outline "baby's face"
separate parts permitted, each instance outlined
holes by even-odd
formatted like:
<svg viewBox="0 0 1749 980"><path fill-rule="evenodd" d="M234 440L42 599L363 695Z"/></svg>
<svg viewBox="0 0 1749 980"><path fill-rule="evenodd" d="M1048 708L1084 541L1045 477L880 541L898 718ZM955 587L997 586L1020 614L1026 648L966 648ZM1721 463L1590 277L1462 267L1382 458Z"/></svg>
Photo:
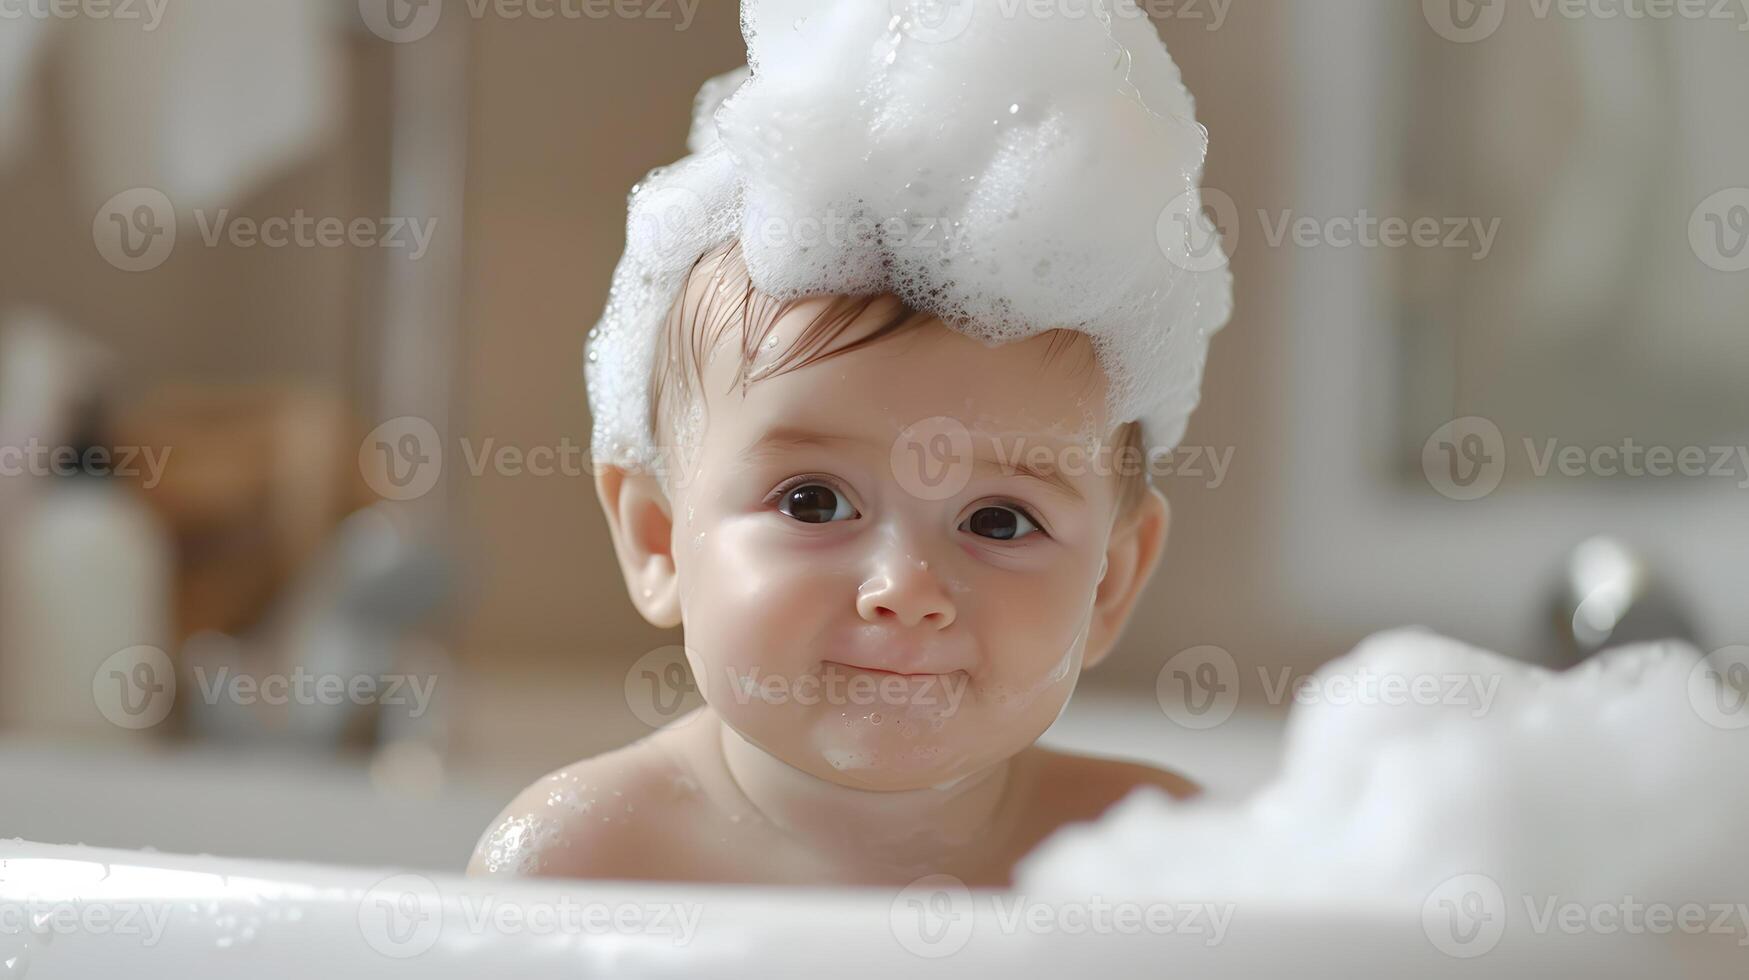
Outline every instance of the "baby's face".
<svg viewBox="0 0 1749 980"><path fill-rule="evenodd" d="M991 765L1027 747L1057 718L1081 672L1092 607L1118 500L1118 479L1074 455L1105 434L1103 378L1084 345L1048 356L1046 337L992 348L935 323L735 389L739 338L720 348L703 372L704 419L683 481L673 489L673 547L688 656L708 703L739 734L795 768L840 784L882 790L932 787ZM786 340L815 312L805 304L774 328ZM1044 479L999 464L1017 458L1046 472Z"/></svg>

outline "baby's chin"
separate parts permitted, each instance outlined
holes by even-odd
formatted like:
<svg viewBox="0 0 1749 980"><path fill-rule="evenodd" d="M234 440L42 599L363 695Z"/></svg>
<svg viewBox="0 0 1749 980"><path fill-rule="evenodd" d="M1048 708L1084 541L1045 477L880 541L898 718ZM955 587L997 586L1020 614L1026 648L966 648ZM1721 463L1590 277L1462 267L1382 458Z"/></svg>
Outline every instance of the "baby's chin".
<svg viewBox="0 0 1749 980"><path fill-rule="evenodd" d="M1031 732L1003 733L978 721L974 713L945 719L923 717L912 719L887 713L877 719L869 711L844 715L836 711L811 718L779 738L759 739L760 744L786 764L837 785L866 790L888 792L926 789L947 785L999 762L1032 743Z"/></svg>

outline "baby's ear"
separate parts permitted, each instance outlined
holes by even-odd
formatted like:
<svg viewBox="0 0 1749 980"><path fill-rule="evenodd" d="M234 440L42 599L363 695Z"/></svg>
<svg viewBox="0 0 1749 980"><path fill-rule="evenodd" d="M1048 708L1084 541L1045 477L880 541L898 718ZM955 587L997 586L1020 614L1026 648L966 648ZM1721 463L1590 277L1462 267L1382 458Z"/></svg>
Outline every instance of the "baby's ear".
<svg viewBox="0 0 1749 980"><path fill-rule="evenodd" d="M1113 649L1133 610L1136 601L1151 577L1162 555L1170 520L1169 506L1163 495L1152 486L1148 486L1130 515L1114 528L1105 556L1106 569L1097 589L1084 659L1084 667L1092 667L1105 658Z"/></svg>
<svg viewBox="0 0 1749 980"><path fill-rule="evenodd" d="M658 628L671 628L681 625L678 579L672 552L672 519L669 501L658 477L642 472L629 472L617 466L599 466L596 477L597 491L631 600L646 620Z"/></svg>

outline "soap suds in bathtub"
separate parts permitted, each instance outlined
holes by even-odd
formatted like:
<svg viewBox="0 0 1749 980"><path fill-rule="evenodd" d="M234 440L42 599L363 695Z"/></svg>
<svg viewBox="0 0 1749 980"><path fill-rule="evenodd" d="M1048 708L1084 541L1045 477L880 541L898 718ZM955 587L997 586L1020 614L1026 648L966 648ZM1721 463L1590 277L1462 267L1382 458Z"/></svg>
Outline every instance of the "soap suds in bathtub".
<svg viewBox="0 0 1749 980"><path fill-rule="evenodd" d="M1553 673L1422 631L1406 630L1377 635L1311 678L1326 691L1332 678L1374 675L1442 685L1438 696L1347 700L1343 705L1310 697L1292 709L1282 772L1243 804L1175 803L1159 793L1138 792L1094 824L1063 830L1028 857L1016 873L1020 890L1033 894L1129 894L1420 903L1459 875L1485 875L1508 899L1558 895L1562 901L1687 903L1738 900L1749 893L1749 837L1741 829L1749 798L1749 728L1737 727L1744 693L1722 684L1720 664L1679 643L1611 650L1565 673Z"/></svg>

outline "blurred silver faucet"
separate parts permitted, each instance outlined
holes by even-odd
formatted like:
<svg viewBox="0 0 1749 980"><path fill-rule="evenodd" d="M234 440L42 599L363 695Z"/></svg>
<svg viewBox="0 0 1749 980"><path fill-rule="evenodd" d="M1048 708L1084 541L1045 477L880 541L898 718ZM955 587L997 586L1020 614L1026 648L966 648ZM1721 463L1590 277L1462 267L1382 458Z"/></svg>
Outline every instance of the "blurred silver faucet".
<svg viewBox="0 0 1749 980"><path fill-rule="evenodd" d="M1645 561L1622 541L1608 536L1597 536L1580 543L1566 559L1554 608L1555 628L1562 661L1554 666L1567 667L1584 660L1606 648L1634 643L1664 640L1682 640L1699 645L1698 635L1689 616L1656 578Z"/></svg>

